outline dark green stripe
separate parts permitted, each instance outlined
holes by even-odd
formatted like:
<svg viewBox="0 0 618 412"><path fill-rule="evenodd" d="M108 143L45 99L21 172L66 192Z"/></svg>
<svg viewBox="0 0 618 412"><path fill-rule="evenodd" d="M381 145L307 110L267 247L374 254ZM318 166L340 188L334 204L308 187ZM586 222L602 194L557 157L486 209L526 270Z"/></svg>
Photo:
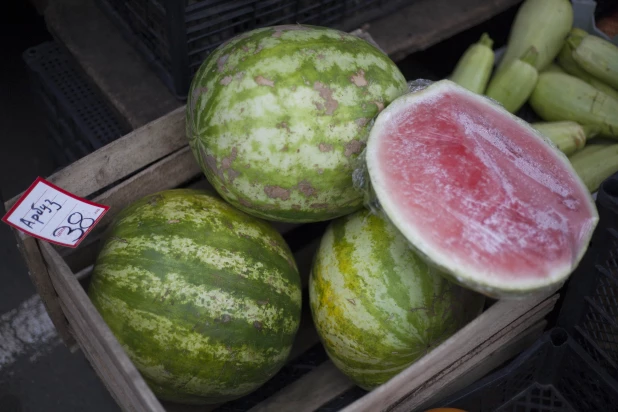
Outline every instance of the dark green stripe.
<svg viewBox="0 0 618 412"><path fill-rule="evenodd" d="M284 333L282 329L274 330L254 326L253 321L242 317L236 317L237 313L243 315L243 307L223 309L224 315L214 318L206 309L190 303L182 302L182 297L171 293L165 298L157 296L145 297L141 291L134 292L125 288L114 287L114 283L100 278L101 273L97 273L98 278L95 286L96 294L100 296L110 296L123 301L133 310L140 310L146 316L150 314L160 316L172 321L175 327L184 335L193 332L212 339L209 344L235 346L242 344L258 352L293 344L295 331ZM300 319L300 307L283 307L271 301L272 305L279 308L279 320L289 320ZM254 319L265 324L269 315L263 313L261 317Z"/></svg>
<svg viewBox="0 0 618 412"><path fill-rule="evenodd" d="M243 276L249 274L248 269L238 268L239 272L235 273L233 268L221 268L214 264L200 260L197 256L191 257L181 250L174 253L174 247L171 243L164 243L172 249L172 253L163 253L152 248L137 246L131 246L132 238L119 233L120 237L127 242L127 248L118 252L112 252L109 257L103 256L100 262L123 264L131 263L157 274L162 278L172 270L182 274L187 282L196 285L213 282L222 287L234 289L238 288L249 293L255 288L266 288L265 293L275 293L275 289L265 283L270 276L280 281L288 289L292 290L300 288L300 279L298 274L291 268L288 260L275 254L271 251L262 249L243 238L207 236L200 238L187 236L182 238L192 240L197 246L202 245L214 248L240 257L247 262L247 268L251 267L258 272L259 279L250 279ZM153 228L152 235L165 235ZM139 240L144 243L143 232ZM263 268L257 268L258 264L262 264ZM181 230L177 233L188 233Z"/></svg>
<svg viewBox="0 0 618 412"><path fill-rule="evenodd" d="M156 313L162 306L160 302L162 296L145 295L144 291L131 292L127 289L119 287L113 279L106 281L105 274L105 268L120 270L126 269L127 265L132 265L152 273L164 283L166 275L170 273L180 273L184 282L197 286L201 286L208 290L221 290L238 298L246 298L256 302L269 302L262 305L272 305L278 308L285 308L293 312L300 310L300 293L296 303L287 295L273 291L270 286L260 282L254 282L233 276L224 271L208 271L203 274L195 273L195 267L190 267L179 263L162 260L151 261L146 258L139 258L134 259L118 260L114 259L104 260L100 263L107 265L102 269L96 271L97 279L100 283L97 288L104 288L109 295L121 298L132 305L139 305L140 309ZM167 303L181 301L183 297L169 295L164 299ZM193 313L206 310L191 306L187 308ZM200 322L201 319L188 317L184 319L191 323ZM183 311L176 307L177 313L182 315ZM242 311L242 308L230 308L230 310L238 310ZM139 283L139 274L135 280Z"/></svg>
<svg viewBox="0 0 618 412"><path fill-rule="evenodd" d="M232 294L248 298L255 301L268 301L286 307L300 306L300 293L298 293L296 301L285 293L279 292L262 280L247 279L225 270L218 269L214 267L200 263L192 264L187 264L183 261L173 261L167 256L149 249L146 253L135 257L117 258L113 256L108 259L101 259L97 264L104 264L111 269L122 270L131 265L150 272L164 283L166 276L170 273L176 273L180 275L183 281L190 285L203 287L209 290L219 289ZM300 285L296 288L292 288L292 291L300 289Z"/></svg>
<svg viewBox="0 0 618 412"><path fill-rule="evenodd" d="M131 238L157 235L165 237L178 236L188 239L199 245L205 245L245 256L251 260L269 264L265 266L281 271L285 282L293 286L298 285L300 281L295 269L293 256L287 244L278 232L269 224L239 211L223 201L204 192L185 190L171 190L164 193L148 196L119 213L117 223L109 233L108 238L117 238L130 244ZM184 212L191 216L199 216L203 211L216 218L204 218L201 222L181 221L170 222L169 208L177 212ZM155 215L146 220L130 222L122 218L139 216L141 212L146 210ZM242 232L243 226L258 232L258 238L249 238L236 233L235 228ZM194 198L189 207L184 207L173 200L181 199ZM268 247L269 238L286 256L282 256Z"/></svg>
<svg viewBox="0 0 618 412"><path fill-rule="evenodd" d="M349 237L347 224L354 218L359 219L358 215L349 215L334 223L332 227L334 239L334 251L335 259L340 265L338 270L342 273L345 287L358 297L359 303L384 329L375 333L377 337L382 337L385 331L405 343L416 344L406 332L406 328L402 328L395 322L389 322L388 319L390 314L375 304L374 297L370 293L370 287L365 280L365 276L378 277L386 283L387 293L394 292L400 308L407 310L409 305L409 294L399 281L399 277L395 271L395 263L392 259L388 247L393 238L380 239L372 244L372 256L379 262L385 261L381 268L387 273L369 273L359 274L351 263L343 266L343 262L352 262L352 257L356 249L354 244L349 241ZM368 222L376 216L369 216L367 211L360 211L368 218ZM420 334L424 330L416 328ZM411 326L417 327L416 321ZM383 232L383 237L387 234Z"/></svg>

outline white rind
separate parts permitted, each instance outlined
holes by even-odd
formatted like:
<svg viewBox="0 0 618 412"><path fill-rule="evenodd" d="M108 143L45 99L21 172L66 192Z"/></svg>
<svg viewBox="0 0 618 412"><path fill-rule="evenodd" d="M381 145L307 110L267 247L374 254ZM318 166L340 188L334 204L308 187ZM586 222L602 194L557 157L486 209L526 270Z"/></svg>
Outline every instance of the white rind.
<svg viewBox="0 0 618 412"><path fill-rule="evenodd" d="M593 200L581 179L575 179L582 192L590 196L590 210L594 220L587 239L581 239L582 246L573 261L557 266L543 277L505 280L501 278L496 279L491 268L480 270L465 262L455 259L444 250L428 243L418 228L404 218L406 212L400 209L396 202L392 201L387 188L386 179L380 167L379 154L380 137L398 114L414 106L425 103L440 96L445 90L469 96L484 103L489 111L494 111L497 116L509 117L525 127L533 135L553 148L554 156L577 177L576 173L565 154L556 149L555 145L526 122L488 99L465 89L448 80L441 80L424 89L404 95L396 99L378 115L368 137L366 152L366 164L371 184L383 212L402 233L416 250L425 255L431 262L447 272L458 282L475 290L493 297L525 297L533 293L555 288L563 283L573 271L587 250L587 245L598 220L598 214Z"/></svg>

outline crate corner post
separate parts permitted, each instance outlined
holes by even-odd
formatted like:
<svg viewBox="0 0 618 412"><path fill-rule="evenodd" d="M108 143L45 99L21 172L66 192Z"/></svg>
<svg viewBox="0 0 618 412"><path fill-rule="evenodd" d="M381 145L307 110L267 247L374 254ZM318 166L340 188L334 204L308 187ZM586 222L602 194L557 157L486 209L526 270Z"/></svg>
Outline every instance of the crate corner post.
<svg viewBox="0 0 618 412"><path fill-rule="evenodd" d="M37 293L41 299L49 317L66 347L73 352L77 350L78 346L77 342L74 337L66 317L61 307L59 298L49 274L47 266L40 249L40 241L33 237L24 234L16 229L12 229L17 243L17 247L20 252L28 273Z"/></svg>

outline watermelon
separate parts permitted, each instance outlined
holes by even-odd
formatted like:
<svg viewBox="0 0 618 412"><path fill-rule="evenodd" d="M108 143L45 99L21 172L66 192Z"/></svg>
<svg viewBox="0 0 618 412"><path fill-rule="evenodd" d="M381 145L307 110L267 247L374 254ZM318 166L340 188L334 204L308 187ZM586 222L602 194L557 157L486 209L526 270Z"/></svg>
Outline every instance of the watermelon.
<svg viewBox="0 0 618 412"><path fill-rule="evenodd" d="M88 293L94 305L153 391L160 399L189 404L218 403L238 398L253 391L268 380L284 365L299 326L301 309L301 289L300 278L293 256L281 236L269 224L237 210L213 194L196 190L175 189L150 195L122 210L111 227L95 265Z"/></svg>
<svg viewBox="0 0 618 412"><path fill-rule="evenodd" d="M383 212L425 258L461 284L493 297L520 298L556 289L565 281L582 258L598 220L598 215L591 196L565 156L547 139L529 125L489 99L472 93L448 80L443 80L400 97L379 114L369 136L366 151L366 165L370 186Z"/></svg>
<svg viewBox="0 0 618 412"><path fill-rule="evenodd" d="M377 48L358 37L328 28L300 25L261 28L239 35L218 48L202 63L191 84L186 109L187 134L193 154L210 182L222 197L236 207L250 214L264 219L291 222L308 222L323 221L350 213L362 207L362 195L353 188L352 177L355 161L365 145L370 120L396 97L407 91L405 78L395 64Z"/></svg>
<svg viewBox="0 0 618 412"><path fill-rule="evenodd" d="M329 356L337 367L360 387L370 390L386 382L450 336L481 312L485 296L461 287L448 280L435 269L428 265L410 248L407 240L387 219L366 210L361 210L332 222L323 236L312 267L309 284L310 306L315 326Z"/></svg>

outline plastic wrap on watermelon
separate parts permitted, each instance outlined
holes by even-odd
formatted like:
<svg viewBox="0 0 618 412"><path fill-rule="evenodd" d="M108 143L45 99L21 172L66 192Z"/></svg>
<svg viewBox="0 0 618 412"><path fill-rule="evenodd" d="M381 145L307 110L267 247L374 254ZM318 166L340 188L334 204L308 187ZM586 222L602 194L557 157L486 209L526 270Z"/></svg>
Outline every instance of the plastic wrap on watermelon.
<svg viewBox="0 0 618 412"><path fill-rule="evenodd" d="M419 254L460 284L494 298L525 298L538 293L549 293L563 284L582 258L599 218L593 199L565 156L546 138L528 124L486 97L475 94L447 80L432 82L423 80L409 83L410 92L392 102L372 122L364 152L353 176L355 186L364 192L366 206L374 213L380 213L396 226Z"/></svg>
<svg viewBox="0 0 618 412"><path fill-rule="evenodd" d="M383 215L384 218L388 219L388 217L381 212L379 201L372 188L367 168L366 159L366 146L361 152L356 160L356 165L352 175L354 187L363 193L364 197L364 205L373 213ZM408 93L414 93L423 90L435 82L427 79L417 79L412 81L407 81ZM376 119L375 117L367 123L366 134L365 138L367 138L374 125Z"/></svg>

